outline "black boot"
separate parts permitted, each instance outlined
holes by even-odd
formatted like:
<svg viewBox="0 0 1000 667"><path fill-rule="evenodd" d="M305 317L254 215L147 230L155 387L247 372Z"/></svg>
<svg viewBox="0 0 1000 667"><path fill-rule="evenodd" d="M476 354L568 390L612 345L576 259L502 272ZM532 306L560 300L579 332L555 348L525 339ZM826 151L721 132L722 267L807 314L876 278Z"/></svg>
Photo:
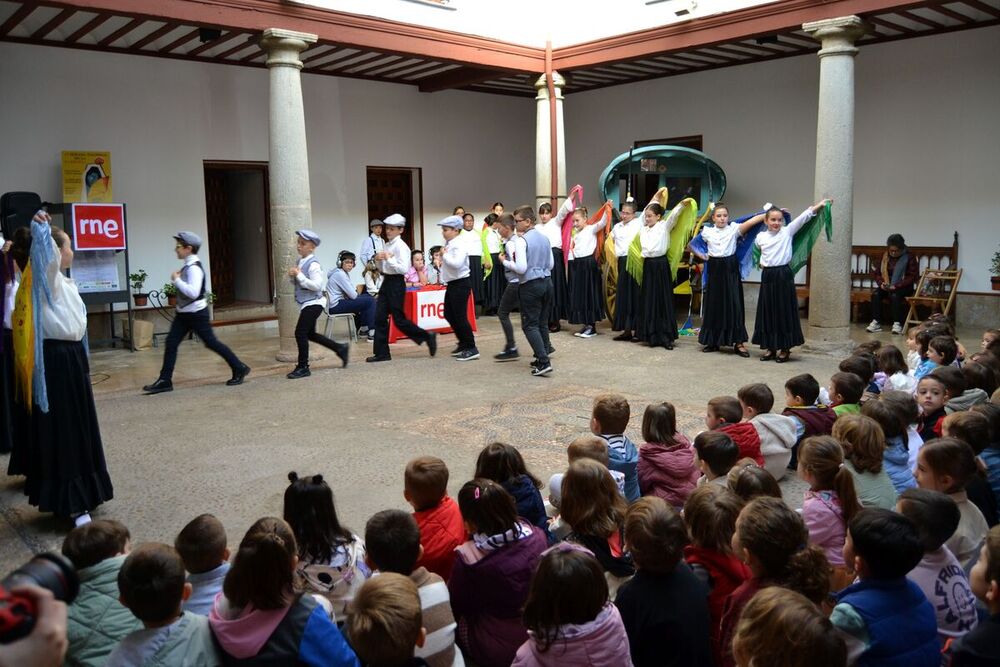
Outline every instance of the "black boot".
<svg viewBox="0 0 1000 667"><path fill-rule="evenodd" d="M335 350L335 354L339 357L342 362L342 368L346 368L348 364L349 360L350 348L348 344L342 344Z"/></svg>
<svg viewBox="0 0 1000 667"><path fill-rule="evenodd" d="M172 391L172 381L160 378L151 384L143 387L143 391L150 395Z"/></svg>
<svg viewBox="0 0 1000 667"><path fill-rule="evenodd" d="M233 370L232 378L226 382L226 386L234 386L242 384L245 378L251 370L249 366L243 364L238 368Z"/></svg>
<svg viewBox="0 0 1000 667"><path fill-rule="evenodd" d="M286 378L291 379L296 379L308 377L311 375L311 372L308 365L297 365L294 370L286 375Z"/></svg>

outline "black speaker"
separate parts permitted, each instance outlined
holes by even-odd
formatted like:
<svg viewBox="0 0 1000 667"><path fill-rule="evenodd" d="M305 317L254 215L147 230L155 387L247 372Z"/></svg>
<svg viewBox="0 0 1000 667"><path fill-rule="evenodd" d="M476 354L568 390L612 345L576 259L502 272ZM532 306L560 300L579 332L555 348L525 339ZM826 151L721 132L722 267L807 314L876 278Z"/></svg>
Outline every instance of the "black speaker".
<svg viewBox="0 0 1000 667"><path fill-rule="evenodd" d="M2 232L5 239L11 239L16 228L29 226L34 215L42 206L42 201L37 193L23 192L8 192L0 196L0 222L2 222Z"/></svg>

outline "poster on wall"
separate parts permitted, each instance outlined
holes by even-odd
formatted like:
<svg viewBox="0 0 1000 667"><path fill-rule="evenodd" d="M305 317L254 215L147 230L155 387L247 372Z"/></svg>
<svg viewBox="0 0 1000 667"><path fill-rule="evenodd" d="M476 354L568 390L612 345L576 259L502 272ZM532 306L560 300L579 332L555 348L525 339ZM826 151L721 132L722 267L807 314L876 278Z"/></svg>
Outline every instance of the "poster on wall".
<svg viewBox="0 0 1000 667"><path fill-rule="evenodd" d="M95 251L79 253L74 258L72 270L73 278L80 293L93 293L117 291L121 289L119 274L118 262L114 251Z"/></svg>
<svg viewBox="0 0 1000 667"><path fill-rule="evenodd" d="M105 203L113 201L112 189L111 152L62 151L62 180L63 202L92 202Z"/></svg>

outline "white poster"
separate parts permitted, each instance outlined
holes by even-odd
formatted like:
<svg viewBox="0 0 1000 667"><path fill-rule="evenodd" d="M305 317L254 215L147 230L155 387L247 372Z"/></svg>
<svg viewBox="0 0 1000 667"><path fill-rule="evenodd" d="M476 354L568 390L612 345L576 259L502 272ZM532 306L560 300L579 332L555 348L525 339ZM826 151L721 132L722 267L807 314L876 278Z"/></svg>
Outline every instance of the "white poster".
<svg viewBox="0 0 1000 667"><path fill-rule="evenodd" d="M444 329L450 330L450 326L444 316L444 297L447 290L421 290L416 293L416 314L415 323L420 327L429 331Z"/></svg>
<svg viewBox="0 0 1000 667"><path fill-rule="evenodd" d="M72 267L71 276L75 281L80 293L88 293L117 291L121 289L117 259L115 251L83 251L75 254Z"/></svg>

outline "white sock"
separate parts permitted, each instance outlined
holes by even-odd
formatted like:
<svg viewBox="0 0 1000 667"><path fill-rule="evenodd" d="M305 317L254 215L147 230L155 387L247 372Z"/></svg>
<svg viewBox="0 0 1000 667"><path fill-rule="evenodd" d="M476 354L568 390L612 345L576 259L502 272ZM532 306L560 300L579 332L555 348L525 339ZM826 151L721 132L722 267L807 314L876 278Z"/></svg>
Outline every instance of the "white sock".
<svg viewBox="0 0 1000 667"><path fill-rule="evenodd" d="M87 512L83 512L75 517L74 520L75 526L78 527L86 524L92 521L91 515Z"/></svg>

